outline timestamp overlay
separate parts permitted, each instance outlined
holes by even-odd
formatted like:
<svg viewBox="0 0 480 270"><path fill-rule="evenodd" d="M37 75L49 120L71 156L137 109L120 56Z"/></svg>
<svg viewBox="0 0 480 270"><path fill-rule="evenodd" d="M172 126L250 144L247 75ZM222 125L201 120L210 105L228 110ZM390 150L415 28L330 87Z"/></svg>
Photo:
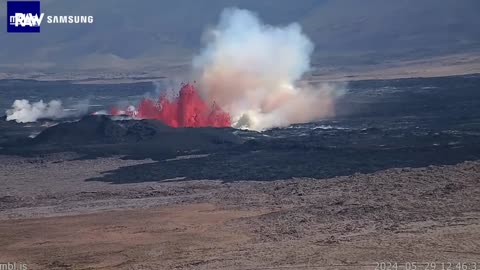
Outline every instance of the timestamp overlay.
<svg viewBox="0 0 480 270"><path fill-rule="evenodd" d="M372 269L377 270L480 270L480 259L477 261L436 261L414 262L406 262L384 261L375 262L375 263Z"/></svg>

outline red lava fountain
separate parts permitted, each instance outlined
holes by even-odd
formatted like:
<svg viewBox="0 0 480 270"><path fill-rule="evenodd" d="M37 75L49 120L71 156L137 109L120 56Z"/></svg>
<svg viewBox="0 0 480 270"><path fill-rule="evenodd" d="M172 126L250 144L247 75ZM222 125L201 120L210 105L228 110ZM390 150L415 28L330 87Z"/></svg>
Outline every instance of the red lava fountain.
<svg viewBox="0 0 480 270"><path fill-rule="evenodd" d="M231 118L229 114L222 110L219 106L214 103L210 106L200 97L195 86L188 84L183 84L179 93L179 96L170 101L165 95L160 97L157 101L145 98L140 103L135 116L141 119L151 119L158 120L172 127L231 127ZM116 108L111 108L111 115L118 115L120 111Z"/></svg>

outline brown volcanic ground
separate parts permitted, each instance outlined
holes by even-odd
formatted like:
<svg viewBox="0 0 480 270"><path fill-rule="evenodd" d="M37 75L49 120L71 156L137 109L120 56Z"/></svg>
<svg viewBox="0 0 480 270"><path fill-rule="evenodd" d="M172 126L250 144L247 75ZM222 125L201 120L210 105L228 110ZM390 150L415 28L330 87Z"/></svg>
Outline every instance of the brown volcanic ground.
<svg viewBox="0 0 480 270"><path fill-rule="evenodd" d="M405 264L415 262L418 269L427 269L420 263L436 262L439 270L442 263L466 263L467 269L474 269L480 258L480 119L479 76L473 75L447 78L352 82L346 95L338 103L337 118L256 133L229 129L194 129L174 130L150 121L116 121L103 117L86 117L75 123L60 124L45 130L42 123L23 125L0 120L0 152L0 262L23 262L31 269L374 269L377 262L396 262L399 269L405 269ZM8 96L8 91L25 90L25 83L7 82L0 94ZM47 84L50 93L67 89L82 90L85 86ZM123 84L101 90L130 93ZM32 95L41 92L38 82L29 82ZM26 139L33 131L45 131L33 139Z"/></svg>
<svg viewBox="0 0 480 270"><path fill-rule="evenodd" d="M222 183L217 181L154 182L114 185L103 182L83 181L118 167L152 162L124 160L112 157L93 160L76 160L74 154L57 154L41 158L22 158L2 156L0 164L0 179L4 187L0 192L0 262L26 262L29 269L283 269L375 269L376 262L459 262L480 263L480 162L466 162L456 165L419 168L390 169L369 174L363 174L319 180L313 179L296 179L283 181Z"/></svg>

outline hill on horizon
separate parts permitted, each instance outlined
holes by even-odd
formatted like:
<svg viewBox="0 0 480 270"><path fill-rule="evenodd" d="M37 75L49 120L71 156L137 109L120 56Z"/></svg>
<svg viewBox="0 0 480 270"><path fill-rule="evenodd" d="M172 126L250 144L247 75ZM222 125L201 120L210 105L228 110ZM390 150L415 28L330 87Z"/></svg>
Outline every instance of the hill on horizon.
<svg viewBox="0 0 480 270"><path fill-rule="evenodd" d="M42 0L42 11L49 15L94 15L95 19L94 25L43 25L41 34L16 34L6 33L6 24L1 24L0 32L2 47L0 54L0 71L22 70L59 72L81 70L134 70L138 72L168 65L188 65L192 56L201 48L202 34L207 27L216 23L222 10L228 7L244 8L256 12L264 22L275 25L283 25L298 21L315 45L313 66L329 65L338 67L424 58L457 54L479 53L480 49L480 2L476 0L399 0L395 1L373 0L304 0L300 1L280 0L209 0L208 4L192 0L145 0L141 1L111 0L98 1L92 0L77 1ZM6 14L2 14L0 20L6 20ZM1 8L6 7L3 1Z"/></svg>

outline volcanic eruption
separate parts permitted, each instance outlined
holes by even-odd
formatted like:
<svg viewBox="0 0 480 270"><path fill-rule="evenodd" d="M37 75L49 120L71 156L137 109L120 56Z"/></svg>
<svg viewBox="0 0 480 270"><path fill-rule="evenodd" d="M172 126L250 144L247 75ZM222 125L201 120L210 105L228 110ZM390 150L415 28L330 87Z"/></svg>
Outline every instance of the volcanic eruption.
<svg viewBox="0 0 480 270"><path fill-rule="evenodd" d="M299 23L294 23L284 26L274 26L265 24L251 11L234 8L223 10L218 24L205 33L205 47L193 58L192 65L193 70L191 78L198 82L198 86L193 84L183 84L175 97L169 97L163 92L155 98L145 98L135 107L131 105L127 109L111 108L110 115L128 115L136 119L155 119L173 127L230 127L263 130L274 127L287 126L291 124L308 122L333 115L335 98L342 93L342 89L332 84L313 85L305 80L305 75L310 69L310 57L313 52L313 44L303 32ZM57 103L29 105L27 100L14 103L13 109L7 112L8 120L33 121L40 117L64 118Z"/></svg>
<svg viewBox="0 0 480 270"><path fill-rule="evenodd" d="M310 70L310 57L313 52L313 44L302 31L301 27L297 22L284 26L274 26L265 24L251 11L234 8L223 10L218 25L206 33L206 47L193 59L193 65L201 96L210 102L214 102L232 116L233 127L260 130L276 127L287 126L293 123L301 123L308 122L333 115L335 97L342 93L341 88L332 84L311 85L303 79L306 72Z"/></svg>
<svg viewBox="0 0 480 270"><path fill-rule="evenodd" d="M203 127L207 126L216 127L231 127L231 120L229 114L225 112L214 102L209 106L199 95L194 85L190 84L184 84L181 88L178 97L170 101L165 95L161 96L157 102L147 98L143 99L140 104L136 116L143 119L153 119L158 120L172 127Z"/></svg>
<svg viewBox="0 0 480 270"><path fill-rule="evenodd" d="M265 24L253 13L247 10L231 8L223 11L217 26L206 32L204 49L193 59L193 78L199 82L198 88L190 84L183 85L177 98L170 100L163 95L157 103L150 99L145 99L141 102L136 116L140 118L156 119L175 127L193 127L208 126L219 127L230 126L249 129L262 130L274 127L288 126L293 123L302 123L334 115L334 98L343 92L337 85L328 84L312 85L302 80L305 74L310 68L310 57L313 51L313 44L303 32L299 24L295 23L285 26L274 26Z"/></svg>

